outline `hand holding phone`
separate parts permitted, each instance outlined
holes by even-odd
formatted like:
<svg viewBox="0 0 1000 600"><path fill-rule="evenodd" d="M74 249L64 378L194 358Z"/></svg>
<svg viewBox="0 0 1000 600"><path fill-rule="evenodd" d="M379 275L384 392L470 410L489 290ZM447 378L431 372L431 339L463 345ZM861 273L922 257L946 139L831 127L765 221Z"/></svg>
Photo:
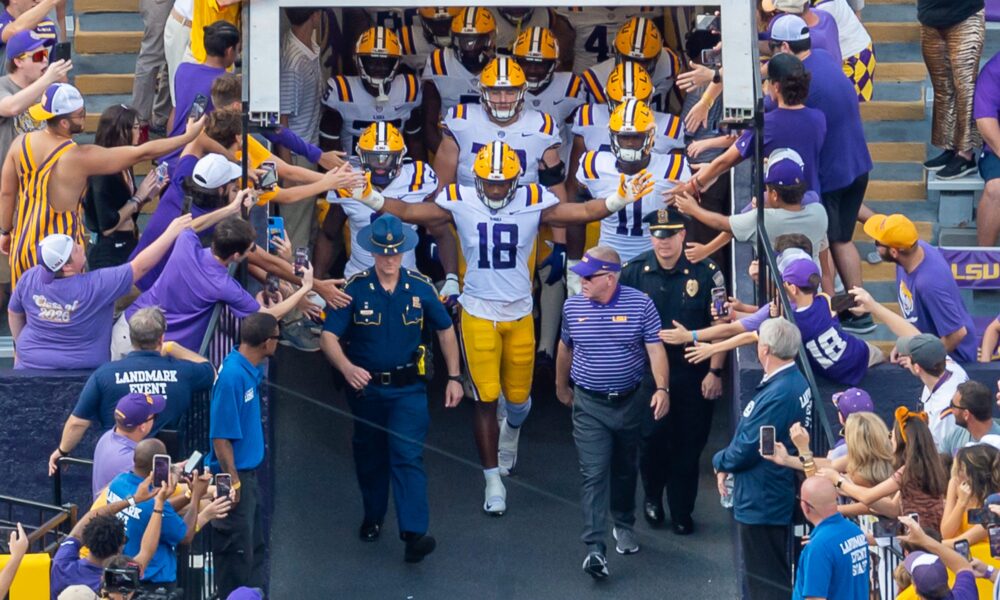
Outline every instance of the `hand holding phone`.
<svg viewBox="0 0 1000 600"><path fill-rule="evenodd" d="M230 474L226 473L219 473L215 475L216 494L216 498L225 498L230 496L232 485L232 479Z"/></svg>
<svg viewBox="0 0 1000 600"><path fill-rule="evenodd" d="M267 161L260 164L263 171L263 174L259 177L257 185L258 189L269 191L274 189L278 181L277 166L275 162Z"/></svg>
<svg viewBox="0 0 1000 600"><path fill-rule="evenodd" d="M759 447L761 456L773 456L775 453L775 427L771 425L765 425L760 427L760 447Z"/></svg>
<svg viewBox="0 0 1000 600"><path fill-rule="evenodd" d="M1000 558L1000 524L990 524L987 528L990 550L991 557L996 558Z"/></svg>
<svg viewBox="0 0 1000 600"><path fill-rule="evenodd" d="M167 484L169 480L169 476L171 469L171 459L169 455L163 454L156 454L153 458L153 471L152 484L153 488L158 488Z"/></svg>
<svg viewBox="0 0 1000 600"><path fill-rule="evenodd" d="M308 264L308 248L304 247L300 247L295 250L294 271L295 277L302 277L304 273L304 270Z"/></svg>
<svg viewBox="0 0 1000 600"><path fill-rule="evenodd" d="M208 98L203 94L197 94L189 111L189 120L196 121L203 116L207 108Z"/></svg>

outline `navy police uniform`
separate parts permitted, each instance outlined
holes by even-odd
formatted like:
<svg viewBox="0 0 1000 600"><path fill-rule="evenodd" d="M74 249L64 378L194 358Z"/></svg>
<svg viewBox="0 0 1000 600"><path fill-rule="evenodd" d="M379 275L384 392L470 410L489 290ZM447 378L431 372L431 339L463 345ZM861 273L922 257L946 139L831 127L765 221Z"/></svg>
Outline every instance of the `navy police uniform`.
<svg viewBox="0 0 1000 600"><path fill-rule="evenodd" d="M670 411L661 421L647 419L640 451L640 471L646 498L644 514L651 523L658 524L663 521L662 498L665 488L674 529L678 533L689 533L693 527L691 518L697 494L699 479L699 459L706 443L710 429L714 405L702 396L701 385L709 370L709 361L694 365L685 360L683 346L665 345L669 365ZM713 319L711 315L712 288L726 285L724 277L715 263L710 260L692 263L682 253L673 269L664 269L659 264L652 249L635 257L623 266L621 283L646 293L653 300L664 328L671 328L674 320L691 330L708 327ZM684 230L688 219L672 208L650 212L642 220L649 224L650 235L661 238L672 236Z"/></svg>
<svg viewBox="0 0 1000 600"><path fill-rule="evenodd" d="M427 531L429 517L422 449L429 423L428 403L425 382L421 374L423 328L425 323L436 331L452 327L452 321L429 279L417 272L401 268L398 282L391 293L382 287L374 268L356 274L348 281L345 291L353 298L348 306L329 312L323 329L337 336L349 361L371 373L371 381L361 390L347 389L348 402L357 420L354 427L353 446L357 475L362 494L365 514L362 537L376 538L387 510L390 476L400 534L406 540L408 535L421 536ZM398 219L386 214L358 232L358 241L374 254L392 255L411 249L417 235L400 225Z"/></svg>

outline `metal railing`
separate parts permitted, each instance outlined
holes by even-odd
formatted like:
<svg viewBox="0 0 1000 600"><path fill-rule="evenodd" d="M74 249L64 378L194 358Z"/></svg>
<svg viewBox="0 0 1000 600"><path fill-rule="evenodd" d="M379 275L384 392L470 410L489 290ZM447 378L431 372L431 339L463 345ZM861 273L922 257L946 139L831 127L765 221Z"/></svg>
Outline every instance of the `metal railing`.
<svg viewBox="0 0 1000 600"><path fill-rule="evenodd" d="M4 495L0 495L0 527L0 538L6 542L11 531L20 523L29 537L29 552L32 547L44 552L52 554L77 520L77 507L71 504L61 505L52 505ZM3 552L8 553L10 548L4 548Z"/></svg>

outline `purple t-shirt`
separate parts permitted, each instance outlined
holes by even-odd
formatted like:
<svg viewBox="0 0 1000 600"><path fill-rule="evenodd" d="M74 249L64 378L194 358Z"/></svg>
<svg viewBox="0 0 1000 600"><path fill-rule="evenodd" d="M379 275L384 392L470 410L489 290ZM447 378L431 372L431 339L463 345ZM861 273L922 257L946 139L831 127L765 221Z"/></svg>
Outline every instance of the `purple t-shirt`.
<svg viewBox="0 0 1000 600"><path fill-rule="evenodd" d="M841 385L853 386L859 384L868 371L869 350L865 342L843 331L837 318L832 314L828 298L822 294L817 294L809 307L796 309L794 316L796 325L800 331L803 343L811 366L817 372Z"/></svg>
<svg viewBox="0 0 1000 600"><path fill-rule="evenodd" d="M817 25L809 27L809 32L812 49L822 49L828 52L839 64L843 60L839 42L839 31L835 19L830 13L820 10L815 10L810 12L819 18Z"/></svg>
<svg viewBox="0 0 1000 600"><path fill-rule="evenodd" d="M160 237L172 221L182 215L184 194L182 186L183 180L191 175L199 158L193 155L183 155L179 160L176 165L168 187L163 193L157 206L146 225L136 247L129 258L134 259L136 255ZM136 282L136 286L143 291L148 290L160 275L169 257L164 256L150 271Z"/></svg>
<svg viewBox="0 0 1000 600"><path fill-rule="evenodd" d="M80 551L83 545L79 539L72 537L66 537L59 547L52 561L49 587L51 600L57 600L58 595L70 585L85 585L99 594L103 581L103 567L80 558Z"/></svg>
<svg viewBox="0 0 1000 600"><path fill-rule="evenodd" d="M996 53L985 65L980 72L976 83L974 99L974 112L973 116L975 119L984 118L1000 119L1000 53ZM984 139L983 152L992 152Z"/></svg>
<svg viewBox="0 0 1000 600"><path fill-rule="evenodd" d="M136 443L127 437L120 435L112 428L102 435L95 448L92 475L92 487L93 499L97 498L99 494L116 476L133 468Z"/></svg>
<svg viewBox="0 0 1000 600"><path fill-rule="evenodd" d="M791 109L778 107L764 115L764 153L765 157L775 150L782 148L791 148L800 155L804 163L804 172L809 185L809 189L819 193L821 189L819 177L819 170L821 149L825 139L827 130L826 118L821 111L811 108ZM754 135L753 130L745 130L736 143L741 156L745 159L753 155L753 147Z"/></svg>
<svg viewBox="0 0 1000 600"><path fill-rule="evenodd" d="M962 571L956 574L954 582L951 589L951 593L948 600L977 600L979 596L975 575L970 571Z"/></svg>
<svg viewBox="0 0 1000 600"><path fill-rule="evenodd" d="M897 264L896 274L898 301L903 316L921 332L943 337L965 327L968 333L951 354L960 362L975 362L977 358L976 328L971 316L965 306L949 265L938 249L923 241L918 241L924 252L924 259L910 274Z"/></svg>
<svg viewBox="0 0 1000 600"><path fill-rule="evenodd" d="M196 96L200 94L207 97L206 114L214 110L211 98L211 88L215 79L226 73L225 69L194 63L182 62L178 67L175 73L175 82L183 82L179 85L175 85L176 94L175 113L170 138L185 133L187 119ZM175 176L173 170L183 148L179 148L163 156L160 160L169 164L171 177Z"/></svg>
<svg viewBox="0 0 1000 600"><path fill-rule="evenodd" d="M770 318L770 305L764 305L751 315L738 319L738 321L744 328L746 332L758 332L764 321Z"/></svg>
<svg viewBox="0 0 1000 600"><path fill-rule="evenodd" d="M15 369L93 369L110 360L110 345L115 301L130 290L133 280L132 266L127 263L114 267L104 268L72 276L45 281L49 274L42 266L35 266L25 272L15 288L10 300L9 311L26 314L26 323L16 342Z"/></svg>
<svg viewBox="0 0 1000 600"><path fill-rule="evenodd" d="M187 348L199 349L209 323L214 306L218 302L226 303L237 317L243 317L256 312L260 309L259 303L228 274L227 268L218 261L209 248L203 248L196 233L190 229L185 229L176 240L166 265L160 276L150 288L141 294L125 313L128 319L140 308L158 306L164 313L167 325L165 340L175 341Z"/></svg>

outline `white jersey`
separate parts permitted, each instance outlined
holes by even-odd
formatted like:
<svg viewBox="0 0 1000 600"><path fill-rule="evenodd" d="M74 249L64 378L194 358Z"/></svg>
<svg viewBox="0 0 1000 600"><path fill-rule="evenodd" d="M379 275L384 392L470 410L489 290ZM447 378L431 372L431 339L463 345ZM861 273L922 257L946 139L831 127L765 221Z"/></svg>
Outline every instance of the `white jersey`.
<svg viewBox="0 0 1000 600"><path fill-rule="evenodd" d="M541 220L542 211L559 203L557 197L537 184L519 186L512 201L502 209L495 211L488 208L479 198L475 188L451 184L441 191L435 201L437 205L451 213L466 262L463 290L459 300L464 310L479 318L495 321L515 321L531 313L533 307L531 274L529 266Z"/></svg>
<svg viewBox="0 0 1000 600"><path fill-rule="evenodd" d="M410 128L405 127L413 110L419 107L422 99L418 80L414 74L400 74L395 76L390 85L387 102L377 102L376 97L370 94L358 76L335 76L330 78L323 99L323 104L340 115L342 119L341 136L341 149L352 155L357 139L368 126L375 122L389 122L403 133L413 133L419 130L420 123L410 124Z"/></svg>
<svg viewBox="0 0 1000 600"><path fill-rule="evenodd" d="M567 19L575 32L573 72L581 73L597 64L606 60L612 56L615 35L623 23L630 18L640 16L655 19L663 14L654 7L611 7L582 6L578 7L557 7L555 12Z"/></svg>
<svg viewBox="0 0 1000 600"><path fill-rule="evenodd" d="M437 90L441 99L441 116L444 117L449 109L459 104L478 104L481 98L479 86L479 75L470 73L461 63L452 48L434 50L428 57L422 75L422 80L433 83Z"/></svg>
<svg viewBox="0 0 1000 600"><path fill-rule="evenodd" d="M498 54L510 55L514 43L521 32L531 27L535 27L551 29L553 17L549 8L535 7L530 18L519 26L511 24L495 7L492 11L496 24L496 46Z"/></svg>
<svg viewBox="0 0 1000 600"><path fill-rule="evenodd" d="M650 248L648 224L642 222L642 217L651 212L665 207L663 195L679 183L690 179L691 175L687 162L683 154L657 154L653 153L646 169L653 177L654 186L653 191L640 200L601 220L599 244L609 246L617 251L623 261L627 261ZM621 180L614 154L608 151L589 151L581 157L576 176L581 186L586 188L593 199L605 198L617 192Z"/></svg>
<svg viewBox="0 0 1000 600"><path fill-rule="evenodd" d="M402 48L403 55L401 60L402 64L416 73L421 73L431 53L438 48L434 43L428 40L421 25L416 25L404 27L396 31ZM419 15L416 20L419 21Z"/></svg>
<svg viewBox="0 0 1000 600"><path fill-rule="evenodd" d="M555 72L549 84L542 90L536 94L528 91L525 96L525 107L551 115L560 130L561 147L559 152L560 158L564 164L568 164L572 145L572 134L569 121L574 112L585 102L582 81L577 75L566 72Z"/></svg>
<svg viewBox="0 0 1000 600"><path fill-rule="evenodd" d="M648 102L649 107L655 111L664 111L668 108L669 95L676 77L680 71L680 59L671 49L663 48L658 59L653 73L649 73L655 90ZM605 85L615 66L615 59L611 58L580 73L587 93L591 102L606 103Z"/></svg>
<svg viewBox="0 0 1000 600"><path fill-rule="evenodd" d="M361 228L369 225L379 214L360 202L351 198L350 192L343 190L331 190L326 197L331 204L339 204L347 217L350 234L351 250L349 259L345 267L344 276L348 278L361 271L371 268L375 262L371 254L357 243L357 235ZM385 197L393 198L410 203L420 203L435 192L438 184L437 176L429 164L419 161L403 164L398 175L380 193ZM417 271L414 250L404 253L402 266L413 271ZM416 232L416 225L403 224Z"/></svg>
<svg viewBox="0 0 1000 600"><path fill-rule="evenodd" d="M837 25L841 52L843 57L847 58L858 54L872 44L872 39L852 8L848 5L846 0L825 0L815 5L813 9L825 11L833 17Z"/></svg>
<svg viewBox="0 0 1000 600"><path fill-rule="evenodd" d="M508 125L500 126L490 120L482 106L477 104L459 104L450 110L443 121L443 133L453 138L459 150L455 181L460 185L474 187L473 167L476 155L482 147L496 140L503 141L515 151L521 162L522 169L521 182L525 184L538 183L538 164L546 150L560 144L559 130L553 119L547 114L523 108L518 118Z"/></svg>
<svg viewBox="0 0 1000 600"><path fill-rule="evenodd" d="M589 104L581 107L573 119L572 134L582 136L586 150L603 150L610 151L610 108L605 104ZM674 150L681 150L685 149L684 128L680 118L669 113L654 112L656 126L653 153L666 154Z"/></svg>

